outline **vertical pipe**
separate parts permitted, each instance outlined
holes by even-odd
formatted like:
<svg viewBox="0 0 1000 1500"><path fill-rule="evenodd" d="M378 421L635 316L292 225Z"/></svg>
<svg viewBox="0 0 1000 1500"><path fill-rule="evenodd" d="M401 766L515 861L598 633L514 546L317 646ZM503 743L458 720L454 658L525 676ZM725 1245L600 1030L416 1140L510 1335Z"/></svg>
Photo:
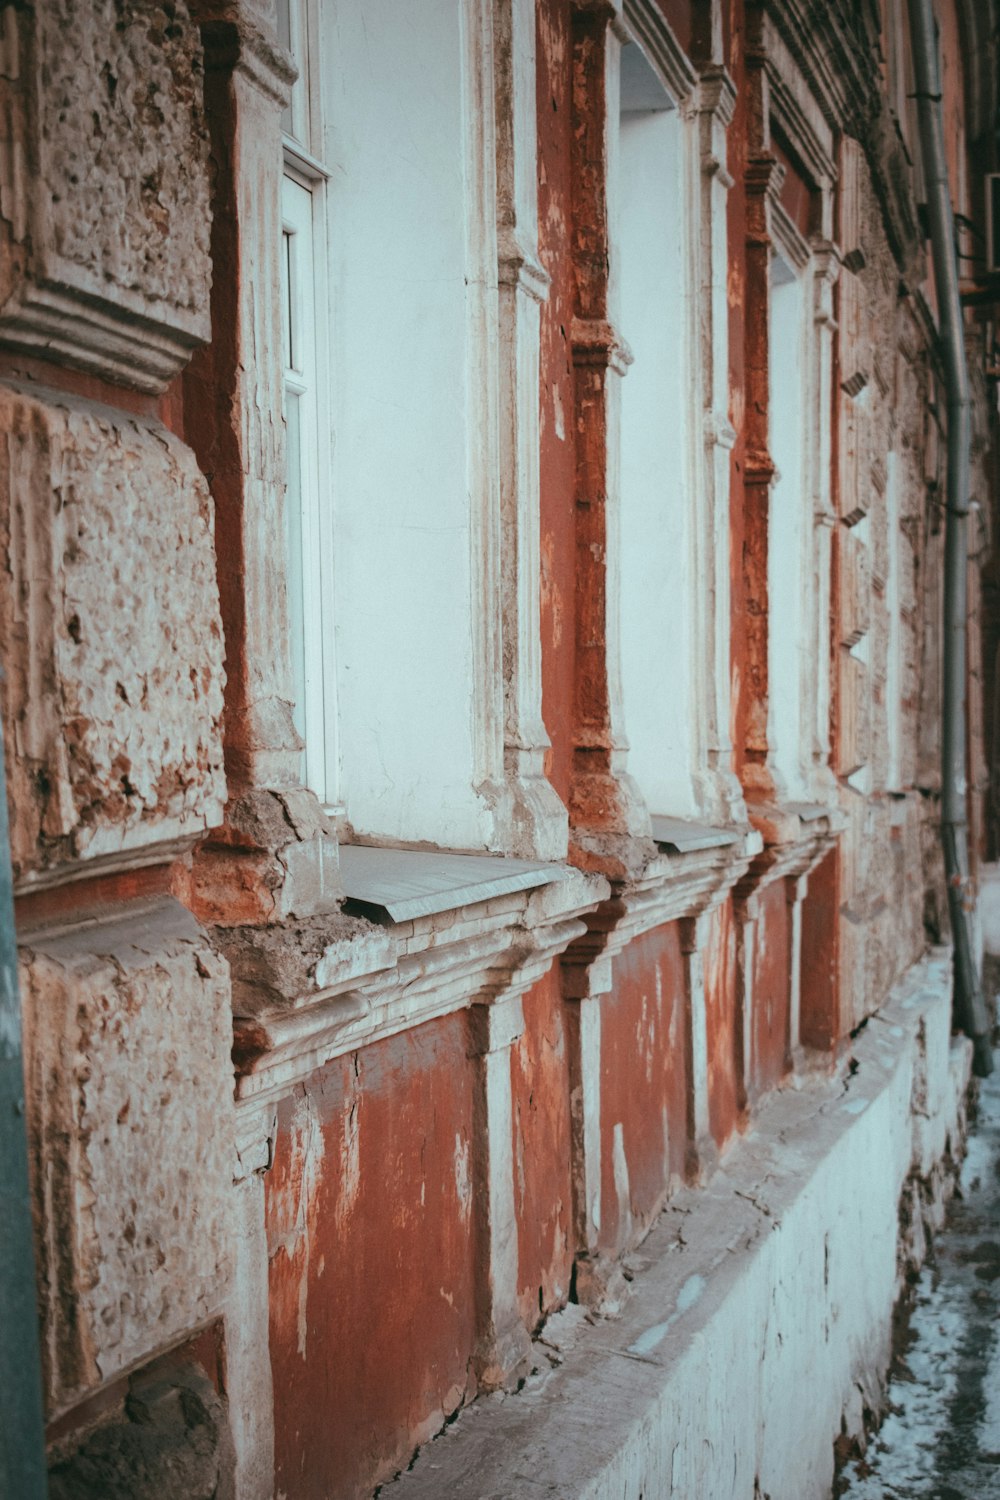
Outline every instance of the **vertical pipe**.
<svg viewBox="0 0 1000 1500"><path fill-rule="evenodd" d="M20 1002L18 989L6 783L2 739L0 735L0 1387L5 1405L0 1423L0 1495L7 1500L44 1500L48 1493L45 1454L41 1372L25 1122Z"/></svg>
<svg viewBox="0 0 1000 1500"><path fill-rule="evenodd" d="M948 409L942 713L942 801L941 830L954 953L955 1009L960 1026L974 1040L974 1072L987 1077L993 1066L988 1022L969 925L976 894L969 873L966 764L966 658L969 484L970 474L971 403L965 354L953 214L944 144L939 61L932 0L908 0L922 161L924 170L942 353L944 362Z"/></svg>

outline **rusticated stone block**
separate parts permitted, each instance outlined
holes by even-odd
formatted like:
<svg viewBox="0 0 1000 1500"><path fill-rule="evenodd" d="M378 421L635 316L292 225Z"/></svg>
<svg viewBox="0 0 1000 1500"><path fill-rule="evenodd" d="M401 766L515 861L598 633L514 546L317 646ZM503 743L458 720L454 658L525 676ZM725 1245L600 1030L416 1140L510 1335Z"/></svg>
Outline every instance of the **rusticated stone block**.
<svg viewBox="0 0 1000 1500"><path fill-rule="evenodd" d="M183 0L146 4L136 0L29 0L0 9L0 112L5 122L0 148L0 341L150 391L160 391L209 333L210 227L207 133L203 116L201 41Z"/></svg>
<svg viewBox="0 0 1000 1500"><path fill-rule="evenodd" d="M225 797L221 738L223 647L215 571L211 497L189 449L159 424L73 398L0 387L0 530L6 567L0 575L0 649L9 674L5 706L16 877L40 878L66 860L120 855L201 832L220 821Z"/></svg>
<svg viewBox="0 0 1000 1500"><path fill-rule="evenodd" d="M234 1121L230 986L227 963L213 952L191 915L166 898L125 917L27 940L22 951L21 984L24 1005L26 1096L33 1179L46 1393L50 1413L58 1412L88 1390L165 1345L216 1311L229 1270Z"/></svg>
<svg viewBox="0 0 1000 1500"><path fill-rule="evenodd" d="M232 1500L232 1442L225 1405L204 1371L192 1364L174 1364L172 1360L163 1368L164 1360L132 1377L122 1405L86 1434L79 1444L65 1444L53 1457L49 1471L49 1500L172 1500Z"/></svg>

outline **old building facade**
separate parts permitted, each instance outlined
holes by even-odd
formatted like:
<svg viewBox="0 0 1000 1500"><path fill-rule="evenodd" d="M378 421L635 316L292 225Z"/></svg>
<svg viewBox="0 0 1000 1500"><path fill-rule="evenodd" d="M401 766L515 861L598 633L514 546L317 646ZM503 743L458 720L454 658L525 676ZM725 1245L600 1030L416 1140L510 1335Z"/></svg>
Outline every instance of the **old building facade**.
<svg viewBox="0 0 1000 1500"><path fill-rule="evenodd" d="M835 1437L876 1406L895 1296L939 1208L963 1126L972 1048L954 1029L938 819L947 417L906 4L773 0L52 0L0 7L0 477L3 706L23 1011L25 1086L51 1494L359 1500L392 1481L409 1496L520 1495L528 1473L551 1495L801 1499L829 1492ZM985 184L996 157L993 5L937 0L946 147L959 242L974 428L968 715L971 846L984 847L994 645L976 615L992 510L996 401Z"/></svg>

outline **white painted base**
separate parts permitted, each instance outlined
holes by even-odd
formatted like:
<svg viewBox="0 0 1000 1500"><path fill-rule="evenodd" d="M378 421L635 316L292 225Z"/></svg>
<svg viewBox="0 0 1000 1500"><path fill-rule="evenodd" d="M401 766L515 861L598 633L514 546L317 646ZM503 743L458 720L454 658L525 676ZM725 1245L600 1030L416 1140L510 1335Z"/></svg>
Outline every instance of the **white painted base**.
<svg viewBox="0 0 1000 1500"><path fill-rule="evenodd" d="M950 1037L949 955L938 950L914 968L854 1044L855 1074L810 1079L770 1100L752 1134L733 1148L708 1187L678 1193L635 1257L633 1293L620 1319L589 1326L574 1307L550 1320L535 1351L536 1370L520 1394L473 1404L389 1491L405 1500L468 1500L524 1493L524 1476L531 1475L533 1491L581 1500L754 1500L826 1500L833 1479L833 1444L845 1413L850 1428L877 1392L889 1355L892 1309L898 1293L898 1207L904 1183L914 1168L926 1172L962 1134L970 1045Z"/></svg>
<svg viewBox="0 0 1000 1500"><path fill-rule="evenodd" d="M994 956L1000 956L1000 864L984 864L979 870L979 894L978 911L982 932L982 943L985 953Z"/></svg>

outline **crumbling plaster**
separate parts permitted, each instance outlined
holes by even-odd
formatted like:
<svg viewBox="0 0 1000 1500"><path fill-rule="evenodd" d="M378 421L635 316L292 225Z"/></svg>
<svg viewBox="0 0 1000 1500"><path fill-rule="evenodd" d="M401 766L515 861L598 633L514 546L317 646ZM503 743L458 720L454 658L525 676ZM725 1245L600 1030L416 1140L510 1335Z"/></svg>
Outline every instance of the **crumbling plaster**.
<svg viewBox="0 0 1000 1500"><path fill-rule="evenodd" d="M183 0L147 5L130 0L46 0L45 4L6 5L0 16L0 105L6 123L0 161L0 344L49 355L146 391L159 391L209 333L208 298L210 275L207 131L203 120L201 43Z"/></svg>
<svg viewBox="0 0 1000 1500"><path fill-rule="evenodd" d="M755 1129L732 1151L709 1185L678 1192L641 1248L628 1258L631 1291L618 1318L593 1325L575 1308L549 1321L534 1346L533 1370L520 1393L472 1407L422 1450L384 1494L408 1500L447 1495L454 1500L519 1493L527 1473L539 1490L600 1500L762 1496L819 1500L831 1493L834 1436L860 1429L863 1407L877 1405L891 1340L891 1311L906 1266L897 1259L899 1204L911 1211L913 1177L937 1174L942 1156L959 1154L965 1129L964 1096L972 1050L966 1040L950 1038L949 955L940 949L912 969L852 1048L853 1071L803 1080L800 1088L780 1091L762 1108Z"/></svg>
<svg viewBox="0 0 1000 1500"><path fill-rule="evenodd" d="M190 451L161 424L73 397L0 386L0 522L6 566L0 574L0 648L9 673L4 704L15 877L23 882L50 878L68 861L121 855L202 832L220 821L225 797L221 736L223 653L212 535L212 502Z"/></svg>
<svg viewBox="0 0 1000 1500"><path fill-rule="evenodd" d="M235 1123L232 1095L231 1008L228 968L207 943L191 916L166 898L117 918L23 937L20 978L24 1009L27 1116L33 1174L46 1399L50 1416L66 1408L75 1398L200 1324L218 1305L230 1270Z"/></svg>

